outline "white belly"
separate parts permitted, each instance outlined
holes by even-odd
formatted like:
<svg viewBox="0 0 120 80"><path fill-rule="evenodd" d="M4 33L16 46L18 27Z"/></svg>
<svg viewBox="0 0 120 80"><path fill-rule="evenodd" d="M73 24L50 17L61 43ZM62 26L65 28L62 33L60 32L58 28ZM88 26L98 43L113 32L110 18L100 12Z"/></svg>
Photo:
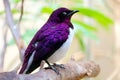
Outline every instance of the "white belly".
<svg viewBox="0 0 120 80"><path fill-rule="evenodd" d="M73 38L74 33L73 29L70 28L70 33L67 40L66 41L62 46L62 47L59 48L53 55L48 58L48 62L53 63L63 58L66 54L69 48Z"/></svg>

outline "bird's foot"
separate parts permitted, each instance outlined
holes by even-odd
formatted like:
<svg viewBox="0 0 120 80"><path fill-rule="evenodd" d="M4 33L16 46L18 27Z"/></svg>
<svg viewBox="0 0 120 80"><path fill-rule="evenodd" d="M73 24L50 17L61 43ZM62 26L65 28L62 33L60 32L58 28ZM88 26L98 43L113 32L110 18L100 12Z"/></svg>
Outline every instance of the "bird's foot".
<svg viewBox="0 0 120 80"><path fill-rule="evenodd" d="M44 69L51 69L57 73L59 75L60 74L58 69L53 65L49 65L51 64L46 60L45 61L48 65L50 67L48 67Z"/></svg>
<svg viewBox="0 0 120 80"><path fill-rule="evenodd" d="M58 67L64 69L65 69L64 65L62 64L58 64L54 63L53 66Z"/></svg>
<svg viewBox="0 0 120 80"><path fill-rule="evenodd" d="M53 66L55 65L49 65L51 66L44 68L47 69L51 69L59 75L60 74L58 69Z"/></svg>

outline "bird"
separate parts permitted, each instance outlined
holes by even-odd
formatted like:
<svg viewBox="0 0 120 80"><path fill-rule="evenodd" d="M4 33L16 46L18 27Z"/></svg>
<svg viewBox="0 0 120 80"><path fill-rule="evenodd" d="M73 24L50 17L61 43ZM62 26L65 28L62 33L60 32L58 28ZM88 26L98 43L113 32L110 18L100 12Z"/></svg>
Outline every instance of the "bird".
<svg viewBox="0 0 120 80"><path fill-rule="evenodd" d="M32 72L37 68L39 67L42 60L44 60L48 65L48 66L56 72L58 73L56 69L52 66L51 65L50 63L54 63L62 59L66 54L69 48L73 38L74 34L74 27L72 23L71 22L71 18L74 13L79 12L78 10L71 10L67 8L63 7L61 7L57 9L52 12L47 21L36 33L26 49L24 54L24 58L21 68L19 72L19 74L28 74Z"/></svg>

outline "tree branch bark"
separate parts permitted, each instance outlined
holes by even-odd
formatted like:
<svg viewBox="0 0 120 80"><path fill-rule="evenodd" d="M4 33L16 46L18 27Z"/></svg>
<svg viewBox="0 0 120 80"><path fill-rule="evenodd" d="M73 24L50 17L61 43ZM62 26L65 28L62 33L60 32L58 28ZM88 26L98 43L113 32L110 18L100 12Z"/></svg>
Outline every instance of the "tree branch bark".
<svg viewBox="0 0 120 80"><path fill-rule="evenodd" d="M65 69L63 69L56 67L59 71L60 73L60 75L57 75L53 70L49 69L46 70L42 68L43 69L40 69L37 73L29 74L16 74L16 72L12 71L13 72L8 72L0 73L0 80L79 80L85 77L95 77L99 74L100 70L100 69L99 65L95 63L92 61L83 62L79 62L72 60L66 64L64 64Z"/></svg>
<svg viewBox="0 0 120 80"><path fill-rule="evenodd" d="M17 24L16 26L14 22L12 13L10 8L10 4L8 0L3 0L5 9L6 17L6 22L8 25L11 31L17 45L20 53L21 53L20 56L21 54L21 59L22 61L23 54L25 50L24 47L23 40L21 38L20 32L18 27Z"/></svg>
<svg viewBox="0 0 120 80"><path fill-rule="evenodd" d="M21 22L24 11L24 0L22 0L21 5L21 11L18 23L20 26L20 22Z"/></svg>

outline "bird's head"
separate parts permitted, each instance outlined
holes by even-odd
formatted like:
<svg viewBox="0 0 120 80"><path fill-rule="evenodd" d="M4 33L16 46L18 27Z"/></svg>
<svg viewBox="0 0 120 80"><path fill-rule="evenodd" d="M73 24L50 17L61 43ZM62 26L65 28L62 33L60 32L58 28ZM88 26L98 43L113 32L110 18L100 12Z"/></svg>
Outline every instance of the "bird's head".
<svg viewBox="0 0 120 80"><path fill-rule="evenodd" d="M66 21L70 21L71 17L74 13L79 12L78 10L70 10L66 8L59 8L54 11L53 12L49 18L48 22L49 21L51 21L60 23Z"/></svg>

